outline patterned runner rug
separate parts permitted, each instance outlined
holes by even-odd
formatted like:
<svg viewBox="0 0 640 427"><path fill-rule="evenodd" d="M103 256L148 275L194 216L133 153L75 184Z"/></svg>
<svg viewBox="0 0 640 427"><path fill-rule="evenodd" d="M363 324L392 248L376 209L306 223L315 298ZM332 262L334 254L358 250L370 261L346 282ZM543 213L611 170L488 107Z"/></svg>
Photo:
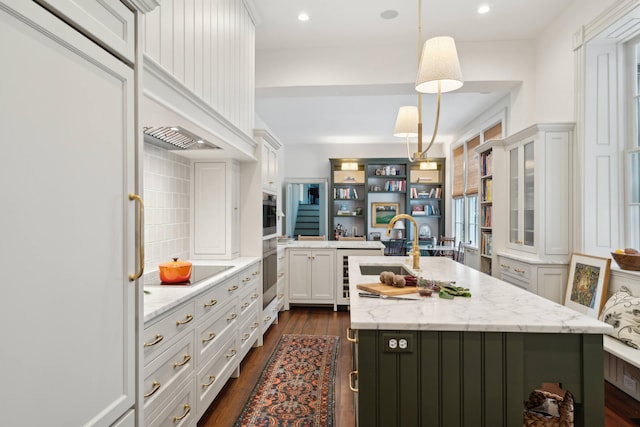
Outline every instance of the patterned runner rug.
<svg viewBox="0 0 640 427"><path fill-rule="evenodd" d="M336 357L339 337L320 335L283 335L265 368L258 383L254 389L245 408L234 427L332 427L334 416L334 381Z"/></svg>

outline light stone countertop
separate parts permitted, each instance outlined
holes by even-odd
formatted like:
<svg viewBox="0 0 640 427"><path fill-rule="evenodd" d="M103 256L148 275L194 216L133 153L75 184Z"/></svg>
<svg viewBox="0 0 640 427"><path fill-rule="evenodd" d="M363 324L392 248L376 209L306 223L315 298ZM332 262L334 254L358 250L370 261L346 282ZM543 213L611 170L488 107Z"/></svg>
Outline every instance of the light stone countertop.
<svg viewBox="0 0 640 427"><path fill-rule="evenodd" d="M402 296L416 299L413 301L367 298L358 296L357 283L379 282L378 276L366 276L361 274L359 265L403 265L412 271L409 257L375 257L353 256L349 258L350 304L351 327L355 329L455 331L558 333L586 333L595 334L606 333L611 330L611 326L556 303L444 257L421 257L419 274L424 278L445 281L456 281L456 286L469 287L472 297L456 297L452 300L442 299L435 293L430 297L421 297L417 293Z"/></svg>
<svg viewBox="0 0 640 427"><path fill-rule="evenodd" d="M233 267L209 278L188 286L180 285L154 285L148 284L150 279L158 275L158 271L149 272L144 274L145 281L144 290L150 292L144 294L144 321L146 324L162 314L167 312L188 300L207 290L242 271L249 266L261 260L261 257L240 257L229 260L196 260L190 261L195 265L232 266Z"/></svg>
<svg viewBox="0 0 640 427"><path fill-rule="evenodd" d="M333 241L328 240L324 241L292 241L284 243L278 243L278 247L285 247L289 249L382 249L386 246L380 241L349 241L345 240L341 241Z"/></svg>

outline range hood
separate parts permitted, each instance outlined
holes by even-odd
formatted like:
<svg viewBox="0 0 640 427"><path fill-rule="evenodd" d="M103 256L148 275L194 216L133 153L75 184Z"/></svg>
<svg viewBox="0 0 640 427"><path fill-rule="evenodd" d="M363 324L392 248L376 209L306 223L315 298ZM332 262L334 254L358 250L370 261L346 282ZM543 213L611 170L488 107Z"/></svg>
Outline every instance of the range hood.
<svg viewBox="0 0 640 427"><path fill-rule="evenodd" d="M143 127L144 141L167 150L220 150L220 147L210 142L205 140L181 127L177 126L172 126L168 127Z"/></svg>

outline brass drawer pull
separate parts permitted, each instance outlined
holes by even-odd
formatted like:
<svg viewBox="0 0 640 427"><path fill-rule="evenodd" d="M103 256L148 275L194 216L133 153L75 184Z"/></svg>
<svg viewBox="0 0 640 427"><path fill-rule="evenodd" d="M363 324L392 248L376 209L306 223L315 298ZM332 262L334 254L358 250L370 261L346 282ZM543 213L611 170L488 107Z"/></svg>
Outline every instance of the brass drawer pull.
<svg viewBox="0 0 640 427"><path fill-rule="evenodd" d="M229 289L228 287L228 292L232 292L238 289L238 285L235 285L231 286Z"/></svg>
<svg viewBox="0 0 640 427"><path fill-rule="evenodd" d="M358 388L354 385L357 380L358 371L351 371L349 374L349 387L352 392L358 392ZM355 381L354 379L355 377Z"/></svg>
<svg viewBox="0 0 640 427"><path fill-rule="evenodd" d="M129 200L134 201L134 200L139 204L136 237L138 241L138 260L139 264L137 272L129 274L129 281L134 281L141 277L144 271L145 258L144 243L144 238L143 234L144 226L143 222L144 220L144 204L143 200L138 194L129 193Z"/></svg>
<svg viewBox="0 0 640 427"><path fill-rule="evenodd" d="M265 325L268 321L272 320L271 319L271 316L267 316L264 320Z"/></svg>
<svg viewBox="0 0 640 427"><path fill-rule="evenodd" d="M347 329L347 340L350 342L354 343L358 343L357 335L357 331L352 329L349 326Z"/></svg>
<svg viewBox="0 0 640 427"><path fill-rule="evenodd" d="M184 411L182 415L180 416L174 416L173 421L176 422L184 419L190 412L191 407L190 406L189 404L184 404Z"/></svg>
<svg viewBox="0 0 640 427"><path fill-rule="evenodd" d="M209 302L204 304L205 309L206 308L211 307L217 304L218 302L217 300L213 299L212 298Z"/></svg>
<svg viewBox="0 0 640 427"><path fill-rule="evenodd" d="M184 354L183 361L174 363L174 368L181 367L179 366L183 366L186 364L191 360L191 356L188 354Z"/></svg>
<svg viewBox="0 0 640 427"><path fill-rule="evenodd" d="M254 322L251 326L251 329L256 329L259 325L259 323L258 322Z"/></svg>
<svg viewBox="0 0 640 427"><path fill-rule="evenodd" d="M248 333L244 333L242 337L242 341L246 341L250 336L250 334Z"/></svg>
<svg viewBox="0 0 640 427"><path fill-rule="evenodd" d="M203 338L202 341L204 343L213 340L216 336L217 335L213 332L210 332L208 338Z"/></svg>
<svg viewBox="0 0 640 427"><path fill-rule="evenodd" d="M156 334L154 341L148 343L146 342L144 343L144 347L150 347L155 345L161 342L164 338L164 336L158 333L159 334Z"/></svg>
<svg viewBox="0 0 640 427"><path fill-rule="evenodd" d="M248 282L252 280L251 277L246 277L241 280L245 283Z"/></svg>
<svg viewBox="0 0 640 427"><path fill-rule="evenodd" d="M237 314L235 313L233 313L225 320L230 321L234 320L237 316Z"/></svg>
<svg viewBox="0 0 640 427"><path fill-rule="evenodd" d="M151 396L157 392L160 389L161 385L159 382L155 381L152 383L153 389L142 397L147 398Z"/></svg>
<svg viewBox="0 0 640 427"><path fill-rule="evenodd" d="M525 270L520 269L516 268L515 267L514 271L521 274L525 273Z"/></svg>
<svg viewBox="0 0 640 427"><path fill-rule="evenodd" d="M245 302L241 307L242 310L246 309L250 304L249 302Z"/></svg>
<svg viewBox="0 0 640 427"><path fill-rule="evenodd" d="M255 271L251 274L254 276L256 276L260 274L260 273L259 271Z"/></svg>
<svg viewBox="0 0 640 427"><path fill-rule="evenodd" d="M501 268L510 269L510 266L505 264L500 264Z"/></svg>
<svg viewBox="0 0 640 427"><path fill-rule="evenodd" d="M226 358L229 359L235 356L237 352L237 350L233 349L232 349L230 353L226 355Z"/></svg>
<svg viewBox="0 0 640 427"><path fill-rule="evenodd" d="M207 383L202 384L202 388L206 388L211 385L215 382L216 378L214 375L209 375L208 380L209 378L209 382Z"/></svg>
<svg viewBox="0 0 640 427"><path fill-rule="evenodd" d="M251 296L251 299L257 299L259 296L259 294L255 293Z"/></svg>
<svg viewBox="0 0 640 427"><path fill-rule="evenodd" d="M192 321L193 319L193 315L189 314L188 313L185 319L186 320L180 320L176 321L176 325L178 326L186 324Z"/></svg>

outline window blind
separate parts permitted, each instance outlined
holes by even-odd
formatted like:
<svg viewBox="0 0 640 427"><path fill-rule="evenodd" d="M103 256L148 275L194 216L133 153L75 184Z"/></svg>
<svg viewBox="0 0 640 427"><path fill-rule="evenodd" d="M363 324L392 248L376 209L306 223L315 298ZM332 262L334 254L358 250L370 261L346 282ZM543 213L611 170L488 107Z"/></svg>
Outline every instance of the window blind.
<svg viewBox="0 0 640 427"><path fill-rule="evenodd" d="M461 145L453 150L453 163L454 173L453 188L452 197L456 197L463 196L464 192L464 145Z"/></svg>
<svg viewBox="0 0 640 427"><path fill-rule="evenodd" d="M489 140L502 138L502 124L501 122L488 129L484 132L484 137L483 139L485 142Z"/></svg>
<svg viewBox="0 0 640 427"><path fill-rule="evenodd" d="M480 145L480 135L466 142L467 150L466 166L467 172L466 195L478 194L479 176L479 156L474 149Z"/></svg>

